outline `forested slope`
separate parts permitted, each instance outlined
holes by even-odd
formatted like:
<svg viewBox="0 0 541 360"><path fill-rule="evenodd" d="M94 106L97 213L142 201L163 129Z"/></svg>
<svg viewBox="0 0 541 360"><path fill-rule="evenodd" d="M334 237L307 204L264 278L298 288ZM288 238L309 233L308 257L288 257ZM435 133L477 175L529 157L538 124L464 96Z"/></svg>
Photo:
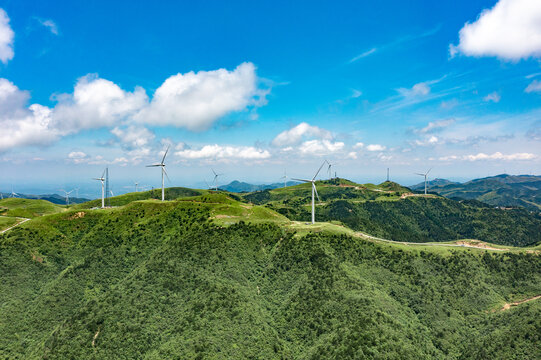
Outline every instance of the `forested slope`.
<svg viewBox="0 0 541 360"><path fill-rule="evenodd" d="M39 218L0 236L0 358L153 359L231 358L278 359L284 358L451 359L531 359L540 357L541 305L535 301L503 312L499 311L503 303L541 294L541 260L536 253L493 253L467 249L427 251L378 244L349 236L323 233L300 237L272 223L252 225L241 222L230 226L215 225L208 219L217 203L234 201L211 195L190 200L164 202L138 201L117 209L73 211Z"/></svg>

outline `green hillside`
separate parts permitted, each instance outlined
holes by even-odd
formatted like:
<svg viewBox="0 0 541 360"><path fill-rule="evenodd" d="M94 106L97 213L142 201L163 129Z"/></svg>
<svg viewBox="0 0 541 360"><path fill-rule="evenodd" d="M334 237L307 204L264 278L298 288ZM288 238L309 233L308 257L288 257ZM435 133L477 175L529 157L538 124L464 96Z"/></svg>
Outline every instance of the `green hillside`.
<svg viewBox="0 0 541 360"><path fill-rule="evenodd" d="M372 235L399 241L427 242L434 241L448 241L460 238L472 238L499 244L522 246L535 244L541 241L541 216L538 212L533 214L523 209L496 209L476 201L456 201L435 196L412 196L408 189L391 182L378 185L369 184L361 185L342 180L336 185L327 181L317 182L317 187L321 202L317 202L316 221L339 221L354 230L366 232ZM265 205L292 220L307 221L311 218L311 188L309 183L283 189L267 190L242 195L245 200L256 204Z"/></svg>
<svg viewBox="0 0 541 360"><path fill-rule="evenodd" d="M15 217L34 218L40 216L57 213L65 211L65 206L57 205L44 200L13 198L8 198L0 200L0 215L3 216Z"/></svg>
<svg viewBox="0 0 541 360"><path fill-rule="evenodd" d="M502 311L504 304L541 294L541 248L496 251L423 245L411 246L373 241L337 224L323 223L316 226L293 223L268 207L240 202L224 193L203 192L196 196L181 197L174 201L139 200L105 210L76 209L36 218L0 236L0 358L49 359L206 359L318 359L322 358L353 359L531 359L540 357L541 301L536 300Z"/></svg>
<svg viewBox="0 0 541 360"><path fill-rule="evenodd" d="M503 174L497 176L477 179L464 183L436 184L430 186L429 190L449 198L473 199L481 201L494 206L509 207L513 207L520 206L532 211L541 212L541 176L525 175L516 176Z"/></svg>

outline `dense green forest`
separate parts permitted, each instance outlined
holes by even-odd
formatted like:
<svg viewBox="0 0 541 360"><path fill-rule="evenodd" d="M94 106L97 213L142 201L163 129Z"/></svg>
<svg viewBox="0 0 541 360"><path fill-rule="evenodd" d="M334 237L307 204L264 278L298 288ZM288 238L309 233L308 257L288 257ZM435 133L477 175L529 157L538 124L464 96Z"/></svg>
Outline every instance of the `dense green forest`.
<svg viewBox="0 0 541 360"><path fill-rule="evenodd" d="M541 357L541 301L532 301L502 312L502 304L541 294L541 258L535 251L491 252L476 249L413 247L377 243L341 234L325 232L301 236L276 222L247 223L241 221L225 226L212 220L218 209L232 208L228 213L247 207L223 195L206 195L161 203L150 200L132 202L119 208L102 210L72 210L35 219L0 236L0 359L245 359L532 359ZM268 212L249 208L251 212L263 218L273 216Z"/></svg>

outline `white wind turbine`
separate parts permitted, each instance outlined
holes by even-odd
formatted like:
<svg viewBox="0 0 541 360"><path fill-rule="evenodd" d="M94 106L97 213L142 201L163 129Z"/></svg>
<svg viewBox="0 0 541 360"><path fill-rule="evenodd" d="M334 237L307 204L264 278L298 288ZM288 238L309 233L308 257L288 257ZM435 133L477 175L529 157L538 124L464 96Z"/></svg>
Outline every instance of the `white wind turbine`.
<svg viewBox="0 0 541 360"><path fill-rule="evenodd" d="M328 172L329 179L332 179L332 166L336 166L338 164L336 163L332 163L327 160L324 161L328 164L327 172Z"/></svg>
<svg viewBox="0 0 541 360"><path fill-rule="evenodd" d="M315 224L315 196L317 196L319 202L320 201L321 201L317 192L316 185L315 187L316 178L319 173L324 165L326 161L324 161L314 176L311 180L306 179L302 179L292 178L292 180L295 180L304 182L311 183L312 187L312 204L311 202L312 208L312 224Z"/></svg>
<svg viewBox="0 0 541 360"><path fill-rule="evenodd" d="M161 162L157 164L147 165L147 167L161 167L162 177L162 201L165 201L164 180L164 175L166 176L169 181L170 181L168 176L165 170L165 166L166 166L164 162L169 149L169 147L168 147L165 152Z"/></svg>
<svg viewBox="0 0 541 360"><path fill-rule="evenodd" d="M75 190L72 190L68 192L65 190L61 189L59 190L65 193L66 203L66 205L70 206L69 205L69 195Z"/></svg>
<svg viewBox="0 0 541 360"><path fill-rule="evenodd" d="M424 176L424 181L425 185L424 190L424 194L427 195L427 176L430 171L431 171L431 167L427 172L423 174L421 173L415 173L415 174L420 176Z"/></svg>
<svg viewBox="0 0 541 360"><path fill-rule="evenodd" d="M286 186L287 182L287 177L286 170L284 170L284 176L283 176L279 179L283 179L284 181L284 189L287 185Z"/></svg>
<svg viewBox="0 0 541 360"><path fill-rule="evenodd" d="M101 209L105 207L105 176L105 169L101 177L99 178L93 178L93 180L97 180L101 181L102 195L101 199L102 201Z"/></svg>
<svg viewBox="0 0 541 360"><path fill-rule="evenodd" d="M215 191L218 191L217 181L218 177L223 175L225 174L221 173L219 174L214 171L215 170L211 168L212 171L214 175L213 183L214 182Z"/></svg>
<svg viewBox="0 0 541 360"><path fill-rule="evenodd" d="M12 185L11 195L10 193L10 198L13 198L19 196L18 194L13 191L13 187Z"/></svg>

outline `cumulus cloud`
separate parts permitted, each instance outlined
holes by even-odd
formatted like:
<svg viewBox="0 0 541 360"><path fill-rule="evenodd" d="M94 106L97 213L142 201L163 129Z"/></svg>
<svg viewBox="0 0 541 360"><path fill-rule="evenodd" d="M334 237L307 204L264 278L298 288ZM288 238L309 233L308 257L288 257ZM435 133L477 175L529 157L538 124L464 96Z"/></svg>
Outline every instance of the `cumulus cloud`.
<svg viewBox="0 0 541 360"><path fill-rule="evenodd" d="M366 146L366 150L373 152L376 151L383 151L387 148L385 146L378 144L371 144Z"/></svg>
<svg viewBox="0 0 541 360"><path fill-rule="evenodd" d="M158 89L151 101L143 88L137 87L132 91L126 91L113 82L91 74L81 77L75 84L73 93L53 95L53 99L58 102L53 109L37 104L27 107L30 93L18 89L14 84L5 79L0 79L0 119L2 127L0 152L19 146L48 144L57 140L63 136L89 129L102 128L113 128L113 132L128 149L147 144L154 137L141 125L156 126L174 126L196 131L205 129L220 118L234 111L253 109L266 103L265 96L269 90L259 88L254 64L244 62L231 72L225 69L178 74L167 79ZM0 27L0 57L2 35Z"/></svg>
<svg viewBox="0 0 541 360"><path fill-rule="evenodd" d="M87 154L81 151L73 151L68 154L68 159L74 163L77 164L84 163L88 161L88 157Z"/></svg>
<svg viewBox="0 0 541 360"><path fill-rule="evenodd" d="M499 92L493 92L487 95L483 98L483 101L488 102L493 101L491 102L497 103L500 101L501 97L498 93Z"/></svg>
<svg viewBox="0 0 541 360"><path fill-rule="evenodd" d="M500 152L496 152L492 154L480 153L460 156L454 155L445 156L438 159L442 161L461 160L471 161L496 160L512 161L523 160L529 160L536 159L537 155L530 153L523 153L503 154Z"/></svg>
<svg viewBox="0 0 541 360"><path fill-rule="evenodd" d="M28 145L46 145L58 139L61 135L60 131L51 126L51 109L37 104L33 104L27 107L27 103L30 96L28 92L20 90L11 82L5 79L0 79L0 129L0 152L5 151L15 146Z"/></svg>
<svg viewBox="0 0 541 360"><path fill-rule="evenodd" d="M147 105L148 101L148 97L143 89L139 87L135 88L134 92L128 92L123 90L117 85L111 81L99 78L94 74L90 74L79 79L75 86L73 94L67 94L57 95L56 98L59 102L54 109L53 119L55 127L62 128L66 133L76 132L81 130L119 125L121 121L133 115Z"/></svg>
<svg viewBox="0 0 541 360"><path fill-rule="evenodd" d="M14 57L13 44L14 37L14 33L9 24L10 20L7 14L4 10L0 8L0 60L5 64Z"/></svg>
<svg viewBox="0 0 541 360"><path fill-rule="evenodd" d="M190 72L185 74L178 74L170 77L157 89L149 106L145 108L134 117L135 121L161 126L169 125L186 128L195 131L200 131L208 128L218 119L232 112L244 110L248 107L260 106L266 104L265 94L269 91L258 88L258 79L255 72L255 66L251 63L242 63L232 71L222 69L211 71Z"/></svg>
<svg viewBox="0 0 541 360"><path fill-rule="evenodd" d="M328 131L324 129L320 128L316 126L312 126L305 122L303 122L288 130L282 132L276 136L272 142L273 145L279 147L295 145L299 144L302 140L309 137L327 140L332 140L332 134Z"/></svg>
<svg viewBox="0 0 541 360"><path fill-rule="evenodd" d="M249 146L223 146L215 144L213 145L206 145L199 149L185 149L175 152L175 155L181 158L188 159L232 159L255 160L261 160L270 158L271 154L266 150L261 149Z"/></svg>
<svg viewBox="0 0 541 360"><path fill-rule="evenodd" d="M353 147L353 148L358 149L362 148L364 147L364 143L360 142L357 142Z"/></svg>
<svg viewBox="0 0 541 360"><path fill-rule="evenodd" d="M541 81L534 80L526 87L524 91L527 93L536 92L541 92Z"/></svg>
<svg viewBox="0 0 541 360"><path fill-rule="evenodd" d="M345 144L342 142L335 142L328 140L321 140L315 139L313 140L309 140L302 143L299 147L300 153L307 155L324 155L332 153L337 152L343 149Z"/></svg>
<svg viewBox="0 0 541 360"><path fill-rule="evenodd" d="M450 55L455 56L458 52L468 56L493 56L508 60L517 60L541 56L541 2L537 0L500 0L493 8L483 10L476 21L472 23L466 23L459 33L459 45L450 45Z"/></svg>

